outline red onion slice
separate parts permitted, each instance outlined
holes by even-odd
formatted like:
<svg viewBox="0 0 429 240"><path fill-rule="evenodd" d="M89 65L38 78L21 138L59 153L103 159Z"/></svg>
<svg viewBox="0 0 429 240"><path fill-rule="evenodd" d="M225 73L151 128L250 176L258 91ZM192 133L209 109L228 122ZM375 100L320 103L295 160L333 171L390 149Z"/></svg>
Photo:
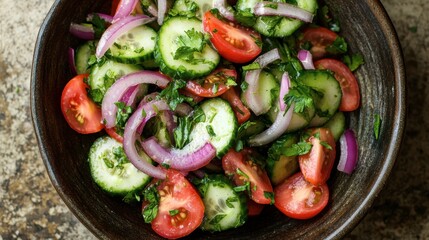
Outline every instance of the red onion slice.
<svg viewBox="0 0 429 240"><path fill-rule="evenodd" d="M103 99L102 104L102 116L105 122L106 128L111 128L115 126L115 120L116 118L117 106L114 104L119 101L123 96L129 88L141 84L154 84L165 88L169 82L169 79L165 76L158 72L145 70L140 71L126 75L117 80L107 91Z"/></svg>
<svg viewBox="0 0 429 240"><path fill-rule="evenodd" d="M345 173L350 174L353 172L356 166L358 158L358 147L356 138L354 132L350 129L346 129L340 139L339 138L340 144L340 149L341 151L340 156L339 163L337 167L338 170Z"/></svg>
<svg viewBox="0 0 429 240"><path fill-rule="evenodd" d="M301 20L305 22L311 23L313 20L314 15L312 13L305 10L294 5L286 3L276 3L269 1L264 1L256 4L254 8L254 14L258 16L279 16L288 17ZM273 4L276 4L276 8L273 7Z"/></svg>
<svg viewBox="0 0 429 240"><path fill-rule="evenodd" d="M68 57L70 68L72 72L73 75L76 75L77 73L77 71L75 63L75 50L73 48L69 47L68 52Z"/></svg>
<svg viewBox="0 0 429 240"><path fill-rule="evenodd" d="M311 70L315 69L313 62L313 60L311 52L307 50L300 50L298 53L298 58L301 62L304 68L304 69Z"/></svg>
<svg viewBox="0 0 429 240"><path fill-rule="evenodd" d="M287 129L290 123L293 114L294 104L291 105L287 112L285 112L285 109L279 111L277 115L276 119L272 125L267 129L263 132L256 135L250 138L248 142L250 146L261 146L269 143L273 141L282 135ZM283 87L283 96L279 96L279 101L282 102L284 95L288 93L290 84L290 81L287 73L285 72L282 77L281 90Z"/></svg>
<svg viewBox="0 0 429 240"><path fill-rule="evenodd" d="M75 23L71 23L70 26L70 30L69 28L70 33L76 37L77 37L84 40L93 40L95 36L94 30L92 26L88 25L77 24Z"/></svg>
<svg viewBox="0 0 429 240"><path fill-rule="evenodd" d="M152 137L145 140L141 144L143 148L147 155L160 164L166 164L175 169L182 171L193 171L198 169L208 164L216 155L216 150L212 144L207 142L195 151L196 152L189 153L185 150L173 149L169 149L165 148L158 143L154 137Z"/></svg>
<svg viewBox="0 0 429 240"><path fill-rule="evenodd" d="M142 15L138 15L134 16L127 16L118 20L108 27L101 37L96 50L96 57L98 58L102 57L107 50L111 47L118 37L119 37L124 33L136 27L141 25L146 24L154 20L156 18L150 18L146 16Z"/></svg>
<svg viewBox="0 0 429 240"><path fill-rule="evenodd" d="M284 96L288 93L290 86L290 80L289 76L287 72L285 72L282 76L281 84L280 88L279 97L279 101L280 111L282 111L284 112L286 108L286 105L284 100Z"/></svg>
<svg viewBox="0 0 429 240"><path fill-rule="evenodd" d="M153 16L156 17L158 17L158 9L154 2L152 0L149 6L148 6L146 10Z"/></svg>
<svg viewBox="0 0 429 240"><path fill-rule="evenodd" d="M96 15L97 15L106 22L108 23L112 23L113 21L113 17L109 15L102 13L91 13L93 14L88 14L87 18L85 19L89 22L91 22L95 14Z"/></svg>
<svg viewBox="0 0 429 240"><path fill-rule="evenodd" d="M115 14L113 17L113 21L116 21L125 17L129 16L132 12L136 6L138 2L138 0L122 0L120 1Z"/></svg>
<svg viewBox="0 0 429 240"><path fill-rule="evenodd" d="M162 25L163 22L167 11L167 0L158 0L158 19L157 21L159 25Z"/></svg>
<svg viewBox="0 0 429 240"><path fill-rule="evenodd" d="M218 9L219 13L224 17L230 21L235 21L234 13L231 11L231 7L228 6L226 0L214 0L213 3L213 8L214 8Z"/></svg>
<svg viewBox="0 0 429 240"><path fill-rule="evenodd" d="M141 124L145 124L160 111L165 111L170 109L167 103L161 99L157 101L152 101L145 104L137 109L128 120L125 126L124 134L123 139L123 144L124 150L127 156L130 161L136 168L150 176L160 179L165 179L166 175L164 171L160 168L152 165L141 158L137 151L136 147L137 133L136 134L137 129Z"/></svg>
<svg viewBox="0 0 429 240"><path fill-rule="evenodd" d="M265 109L261 104L262 101L260 96L257 94L257 90L258 86L259 76L263 68L269 64L281 58L277 48L259 56L254 62L258 63L260 67L259 69L249 71L246 73L245 80L248 84L247 88L244 92L244 96L248 107L253 111L255 115L260 115L267 112L270 109Z"/></svg>

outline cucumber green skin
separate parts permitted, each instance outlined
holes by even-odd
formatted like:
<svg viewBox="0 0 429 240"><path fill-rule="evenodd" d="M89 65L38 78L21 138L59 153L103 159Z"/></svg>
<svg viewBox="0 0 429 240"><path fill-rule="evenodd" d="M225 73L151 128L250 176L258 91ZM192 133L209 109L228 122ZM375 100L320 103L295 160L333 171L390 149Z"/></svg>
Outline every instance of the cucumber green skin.
<svg viewBox="0 0 429 240"><path fill-rule="evenodd" d="M346 121L344 113L340 111L339 111L333 115L329 121L324 124L323 127L330 129L331 133L332 133L335 140L337 142L345 130L346 125Z"/></svg>
<svg viewBox="0 0 429 240"><path fill-rule="evenodd" d="M75 63L77 74L82 74L89 73L90 71L88 61L91 55L94 55L96 46L94 41L87 41L76 49L75 59Z"/></svg>
<svg viewBox="0 0 429 240"><path fill-rule="evenodd" d="M153 56L154 51L157 34L153 29L145 25L141 25L129 31L139 31L144 33L146 38L154 38L152 39L146 39L146 41L153 41L153 47L147 49L147 44L143 45L143 42L141 43L144 50L139 53L134 52L134 50L130 49L119 49L117 46L113 45L110 48L106 53L106 57L110 59L120 63L131 64L140 64L145 61L154 59L154 54ZM127 41L120 38L115 42L121 45L125 44L124 41Z"/></svg>
<svg viewBox="0 0 429 240"><path fill-rule="evenodd" d="M184 80L194 79L205 76L212 72L216 68L220 61L220 56L208 43L204 48L201 53L203 57L199 58L205 60L210 59L210 62L195 64L196 65L188 64L194 66L200 66L206 64L205 69L194 70L184 66L180 63L189 64L182 60L168 60L167 57L173 58L173 52L164 52L161 48L170 48L170 46L164 46L162 42L166 41L170 43L170 45L174 43L174 39L164 39L164 37L167 38L171 29L169 30L170 25L177 25L182 22L188 22L188 25L194 24L201 25L201 32L202 30L202 25L201 21L196 18L188 18L181 16L176 16L168 19L161 27L158 34L157 42L154 53L154 57L157 64L159 65L161 72L175 79L186 79ZM184 31L189 29L185 29Z"/></svg>
<svg viewBox="0 0 429 240"><path fill-rule="evenodd" d="M205 213L203 221L200 227L203 231L208 231L212 232L223 231L228 229L232 229L241 226L246 222L247 218L248 209L247 208L247 198L243 192L238 193L233 190L234 186L230 179L229 179L224 175L218 174L216 175L206 175L205 177L198 186L198 189L202 197L205 207ZM239 208L237 216L235 216L236 220L234 223L223 226L217 226L210 223L210 220L216 216L216 213L210 211L211 203L209 202L208 195L210 188L217 188L215 187L230 188L230 197L236 197L239 201L232 204ZM213 202L218 203L222 197L219 193L214 197L218 198ZM222 199L228 199L226 197Z"/></svg>
<svg viewBox="0 0 429 240"><path fill-rule="evenodd" d="M220 98L211 98L202 102L201 106L206 116L206 121L198 123L194 128L190 136L191 142L188 144L190 148L195 148L191 145L203 141L208 138L211 143L213 144L216 149L216 156L220 158L229 150L235 141L237 135L238 123L233 110L227 101ZM217 136L213 138L209 137L205 126L210 124L209 122L208 122L213 114L210 113L211 110L216 108L216 110L221 110L225 112L223 113L228 119L221 118L218 111L212 121L215 124L219 124L219 128L212 124L212 127ZM227 127L229 128L229 132L228 132L222 136L218 134L224 132Z"/></svg>
<svg viewBox="0 0 429 240"><path fill-rule="evenodd" d="M100 157L99 152L100 148L105 148L104 144L113 145L109 150L113 149L113 147L122 147L122 145L115 140L108 136L97 138L91 147L88 156L88 160L91 176L94 182L105 192L112 196L119 196L123 197L132 192L136 192L141 190L148 184L151 179L151 177L138 170L130 163L123 164L125 172L127 172L127 176L123 177L118 176L118 170L114 173L112 173L112 169L107 168L106 165ZM144 152L140 152L142 158L151 163L152 161ZM104 175L108 175L111 181L117 180L117 184L107 182ZM130 176L137 178L133 180L130 180Z"/></svg>
<svg viewBox="0 0 429 240"><path fill-rule="evenodd" d="M342 93L341 88L339 82L335 79L333 75L327 71L321 70L309 70L303 72L297 80L318 92L323 94L322 98L316 94L315 94L313 98L315 103L316 113L308 126L315 127L321 126L324 124L337 112L341 101Z"/></svg>
<svg viewBox="0 0 429 240"><path fill-rule="evenodd" d="M271 31L268 27L267 22L271 21L278 17L272 16L261 16L256 18L256 22L253 26L254 29L263 35L271 37L284 37L289 36L293 33L300 27L305 23L300 20L288 18L284 17ZM314 14L318 7L317 0L297 0L297 6L301 8ZM243 0L239 0L237 3L237 9L244 9L248 8L249 1ZM253 2L262 2L262 0L258 0L256 1L250 1ZM283 1L271 1L274 2L285 2ZM251 9L252 14L254 9Z"/></svg>
<svg viewBox="0 0 429 240"><path fill-rule="evenodd" d="M282 149L289 147L294 144L298 142L299 138L296 134L285 134L275 142L273 144L268 151L268 155L266 169L271 181L275 185L277 185L283 182L283 181L294 173L298 171L299 167L298 160L297 156L285 157L287 156L282 155Z"/></svg>

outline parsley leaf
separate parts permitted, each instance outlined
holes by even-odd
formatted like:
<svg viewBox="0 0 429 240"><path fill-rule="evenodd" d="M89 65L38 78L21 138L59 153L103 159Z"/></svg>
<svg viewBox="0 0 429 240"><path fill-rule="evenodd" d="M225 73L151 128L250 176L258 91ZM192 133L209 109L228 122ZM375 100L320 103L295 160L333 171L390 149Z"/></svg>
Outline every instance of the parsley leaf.
<svg viewBox="0 0 429 240"><path fill-rule="evenodd" d="M381 126L381 118L379 114L375 114L374 117L374 126L373 128L376 141L377 140L379 139L380 130Z"/></svg>
<svg viewBox="0 0 429 240"><path fill-rule="evenodd" d="M323 26L335 32L339 32L340 30L340 25L339 20L333 17L327 5L323 5L323 6L319 8L317 13L317 17L322 26Z"/></svg>
<svg viewBox="0 0 429 240"><path fill-rule="evenodd" d="M175 128L173 133L175 141L176 148L182 149L184 146L188 144L190 140L189 138L192 131L192 130L197 123L202 122L206 120L206 116L201 108L196 108L191 115L186 116L178 118L178 126Z"/></svg>
<svg viewBox="0 0 429 240"><path fill-rule="evenodd" d="M307 115L308 117L308 108L311 108L313 105L313 90L309 87L305 85L299 84L297 86L290 88L289 92L284 96L284 100L286 105L289 107L293 104L295 104L294 108L294 112L299 113L304 113L306 117Z"/></svg>
<svg viewBox="0 0 429 240"><path fill-rule="evenodd" d="M133 110L132 110L131 106L127 106L124 102L116 102L115 105L116 105L118 109L116 115L116 123L115 128L117 133L121 135L122 135L125 129L125 125L128 119L131 115Z"/></svg>
<svg viewBox="0 0 429 240"><path fill-rule="evenodd" d="M270 192L264 191L264 197L268 199L270 199L270 205L273 205L275 201L274 198L274 192Z"/></svg>
<svg viewBox="0 0 429 240"><path fill-rule="evenodd" d="M181 59L191 63L196 64L204 60L199 59L195 59L194 53L202 51L208 41L208 36L203 33L192 28L191 30L185 31L185 35L181 35L176 39L176 43L177 43L179 47L176 51L174 55L175 60Z"/></svg>
<svg viewBox="0 0 429 240"><path fill-rule="evenodd" d="M295 144L293 144L289 147L285 148L283 151L283 155L288 157L295 156L304 155L311 151L312 145L312 144L305 141L302 141Z"/></svg>
<svg viewBox="0 0 429 240"><path fill-rule="evenodd" d="M144 201L148 201L148 205L143 209L142 214L145 222L147 223L151 223L153 219L157 216L158 212L159 205L159 201L160 197L156 187L157 183L145 189L143 194L144 196Z"/></svg>
<svg viewBox="0 0 429 240"><path fill-rule="evenodd" d="M93 26L94 32L96 38L100 38L102 34L103 34L106 29L106 21L103 19L97 14L93 14L93 16L90 22L91 22Z"/></svg>
<svg viewBox="0 0 429 240"><path fill-rule="evenodd" d="M178 214L179 212L179 210L177 209L172 209L174 210L169 210L169 212L170 216L174 216Z"/></svg>
<svg viewBox="0 0 429 240"><path fill-rule="evenodd" d="M193 102L192 98L188 97L185 96L179 93L180 89L186 86L186 81L180 79L176 79L171 82L170 82L166 88L162 90L158 96L159 98L163 98L166 99L169 105L172 110L175 110L178 104L185 102Z"/></svg>
<svg viewBox="0 0 429 240"><path fill-rule="evenodd" d="M362 55L360 54L354 54L352 55L345 55L343 58L344 63L349 67L351 71L355 71L358 68L363 64L364 64L364 59Z"/></svg>
<svg viewBox="0 0 429 240"><path fill-rule="evenodd" d="M343 37L337 37L334 42L330 45L326 47L326 51L329 53L334 54L343 54L347 52L347 51L348 46L347 43Z"/></svg>
<svg viewBox="0 0 429 240"><path fill-rule="evenodd" d="M242 67L243 71L247 71L260 69L261 68L259 63L257 62L253 62L249 64Z"/></svg>

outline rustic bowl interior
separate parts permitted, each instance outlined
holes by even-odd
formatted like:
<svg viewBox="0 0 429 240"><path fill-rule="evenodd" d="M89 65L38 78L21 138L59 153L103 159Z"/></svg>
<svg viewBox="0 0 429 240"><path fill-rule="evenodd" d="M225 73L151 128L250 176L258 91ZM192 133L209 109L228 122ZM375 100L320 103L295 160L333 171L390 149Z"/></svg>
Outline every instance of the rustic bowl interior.
<svg viewBox="0 0 429 240"><path fill-rule="evenodd" d="M244 226L237 229L215 234L210 234L196 231L187 238L222 239L291 239L302 238L306 239L341 238L355 226L368 210L387 179L395 160L402 137L405 113L405 97L404 72L400 47L390 20L378 0L328 0L327 2L341 22L342 32L353 52L361 52L365 58L365 64L357 71L362 97L362 104L360 110L348 115L349 126L356 132L359 144L359 163L355 172L350 176L334 171L329 181L331 196L328 206L318 217L305 221L291 220L272 207L265 208L260 217L250 219ZM62 115L60 108L60 99L62 90L68 80L72 77L67 60L67 50L69 46L76 46L79 42L68 34L70 22L81 22L89 12L99 12L108 7L103 5L110 1L57 0L47 16L41 28L36 45L32 72L31 91L31 104L33 121L43 159L52 182L59 194L70 209L87 228L100 238L125 239L143 238L148 239L160 239L143 220L138 206L123 204L121 200L107 196L92 182L87 162L87 153L92 143L99 135L80 135L69 128ZM374 139L373 122L375 113L382 117L381 133L378 140Z"/></svg>

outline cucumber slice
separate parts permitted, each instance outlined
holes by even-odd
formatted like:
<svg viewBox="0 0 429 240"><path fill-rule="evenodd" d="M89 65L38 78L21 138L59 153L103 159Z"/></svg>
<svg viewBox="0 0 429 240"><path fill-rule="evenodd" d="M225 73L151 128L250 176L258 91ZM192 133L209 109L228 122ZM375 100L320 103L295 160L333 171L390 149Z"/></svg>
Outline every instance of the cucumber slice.
<svg viewBox="0 0 429 240"><path fill-rule="evenodd" d="M260 103L266 111L265 114L271 108L275 105L278 99L279 89L279 84L275 77L270 73L266 71L261 71L258 82L257 92L252 94L254 94L260 96L261 103ZM241 99L244 104L246 105L246 101L244 97L244 92L249 90L245 90L241 95Z"/></svg>
<svg viewBox="0 0 429 240"><path fill-rule="evenodd" d="M150 27L145 25L141 25L130 30L119 37L106 53L107 57L115 61L123 63L136 64L141 63L146 60L153 59L153 53L155 48L157 33Z"/></svg>
<svg viewBox="0 0 429 240"><path fill-rule="evenodd" d="M330 129L332 134L333 134L335 141L338 141L341 136L345 130L346 121L344 113L340 111L334 114L334 115L326 124L325 122L324 127Z"/></svg>
<svg viewBox="0 0 429 240"><path fill-rule="evenodd" d="M101 137L96 140L91 147L88 158L91 176L96 184L102 189L111 195L124 196L131 192L133 192L141 189L152 179L147 175L140 171L131 164L126 157L122 145L111 137L105 136L106 137ZM152 161L142 150L139 154L147 161L152 163Z"/></svg>
<svg viewBox="0 0 429 240"><path fill-rule="evenodd" d="M155 52L155 60L159 65L162 72L173 78L186 79L193 79L207 75L216 68L220 60L219 54L208 44L207 40L201 40L203 35L202 22L196 18L188 18L179 16L177 17L173 17L164 22L159 31L159 35ZM205 42L201 51L201 52L196 51L186 56L183 55L177 56L177 53L184 53L179 49L197 49L193 47L201 46L200 42Z"/></svg>
<svg viewBox="0 0 429 240"><path fill-rule="evenodd" d="M220 157L229 150L236 137L238 125L234 112L228 102L219 98L213 98L202 102L201 107L205 115L205 121L196 124L190 135L190 142L183 149L189 148L187 151L191 152L204 144L205 142L210 141L212 145L216 148L216 153L217 157Z"/></svg>
<svg viewBox="0 0 429 240"><path fill-rule="evenodd" d="M214 175L210 176L206 176L201 182L199 186L199 190L202 196L205 208L205 214L201 229L205 231L209 231L213 232L236 228L244 224L247 218L247 210L246 197L242 194L235 192L232 184L228 178L224 175Z"/></svg>
<svg viewBox="0 0 429 240"><path fill-rule="evenodd" d="M315 70L310 71L304 71L300 76L298 80L309 87L316 91L313 97L315 105L316 110L316 114L310 122L309 126L320 126L326 123L337 111L341 101L342 93L340 85L333 75L327 71Z"/></svg>
<svg viewBox="0 0 429 240"><path fill-rule="evenodd" d="M286 134L280 138L272 145L268 151L267 168L267 172L270 178L272 183L275 185L282 183L283 181L294 173L298 171L299 167L297 156L285 156L283 152L287 148L298 142L299 139L297 135L293 134Z"/></svg>
<svg viewBox="0 0 429 240"><path fill-rule="evenodd" d="M88 61L91 56L95 54L96 44L94 41L87 41L76 49L75 59L75 63L77 74L82 74L91 72L90 71Z"/></svg>
<svg viewBox="0 0 429 240"><path fill-rule="evenodd" d="M98 64L91 69L91 72L88 78L88 82L90 87L90 94L95 103L101 103L103 99L104 95L109 87L118 79L124 75L142 70L142 67L138 65L125 64L116 62L111 60L106 60L102 63Z"/></svg>
<svg viewBox="0 0 429 240"><path fill-rule="evenodd" d="M262 16L256 18L256 22L254 23L253 28L260 33L266 36L273 37L285 37L290 35L298 29L304 22L300 20L285 17L273 16ZM253 8L255 4L263 0L253 0L249 1L243 0L238 0L236 7L241 15L249 16L243 20L245 23L246 19L251 20L253 12ZM314 14L318 7L317 0L297 0L290 4L294 4L300 8L310 12Z"/></svg>
<svg viewBox="0 0 429 240"><path fill-rule="evenodd" d="M201 20L204 13L212 9L213 4L213 0L178 0L176 1L175 1L173 6L169 12L170 17L171 16L185 16L192 17L194 16Z"/></svg>
<svg viewBox="0 0 429 240"><path fill-rule="evenodd" d="M308 107L307 109L307 113L306 114L302 113L298 113L294 112L292 115L292 117L288 127L286 131L286 133L294 132L302 129L308 126L314 116L316 111L314 105L312 107ZM268 118L271 122L274 122L277 116L277 114L279 110L279 104L276 100L276 104L271 108L267 114Z"/></svg>

